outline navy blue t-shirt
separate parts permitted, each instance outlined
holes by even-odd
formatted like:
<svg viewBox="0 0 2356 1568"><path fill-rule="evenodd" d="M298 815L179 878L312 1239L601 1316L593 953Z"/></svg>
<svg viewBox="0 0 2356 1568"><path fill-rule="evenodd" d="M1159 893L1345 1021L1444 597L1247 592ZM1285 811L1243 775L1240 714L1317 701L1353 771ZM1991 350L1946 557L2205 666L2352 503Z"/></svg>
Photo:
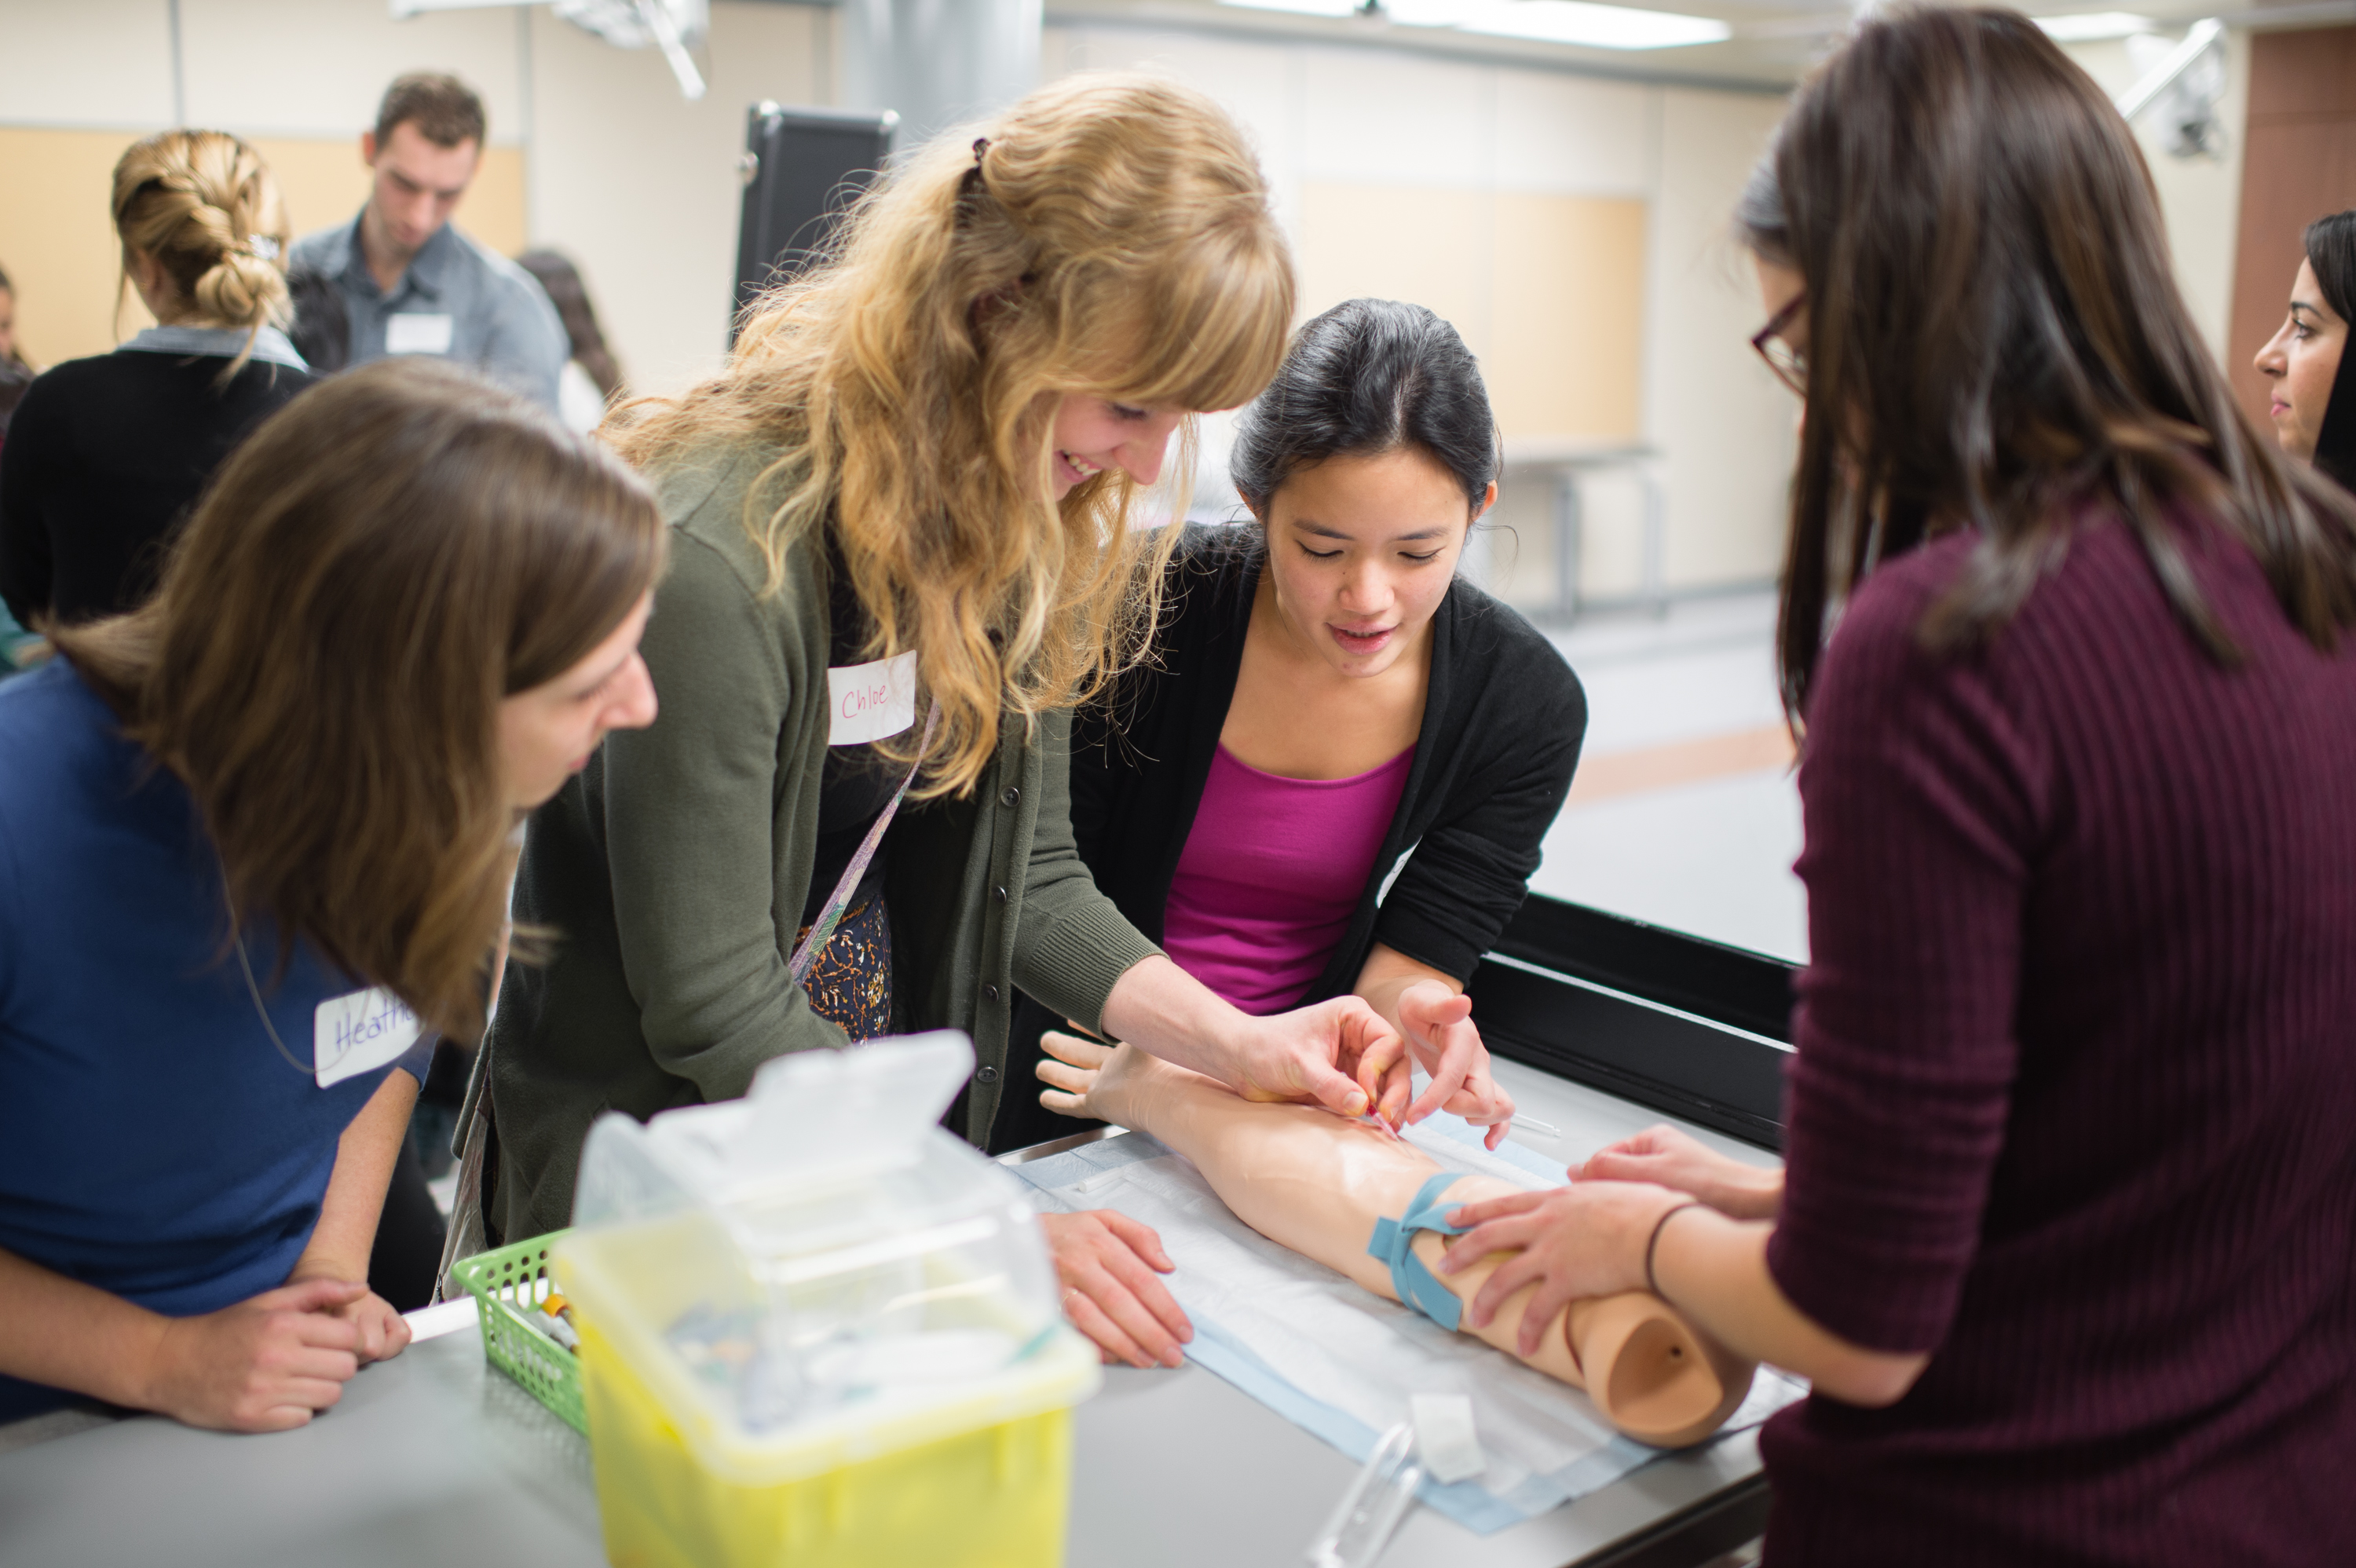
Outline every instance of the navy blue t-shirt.
<svg viewBox="0 0 2356 1568"><path fill-rule="evenodd" d="M397 1061L320 1088L313 1073L289 1063L265 1029L233 950L223 956L229 924L218 863L186 787L121 733L115 716L62 660L0 686L0 1249L169 1316L206 1314L282 1285L315 1230L343 1131L396 1066L423 1080L432 1037ZM302 1063L314 1063L315 1008L363 988L303 947L275 987L276 937L251 927L245 943L279 1040ZM58 1404L68 1395L0 1375L0 1422Z"/></svg>

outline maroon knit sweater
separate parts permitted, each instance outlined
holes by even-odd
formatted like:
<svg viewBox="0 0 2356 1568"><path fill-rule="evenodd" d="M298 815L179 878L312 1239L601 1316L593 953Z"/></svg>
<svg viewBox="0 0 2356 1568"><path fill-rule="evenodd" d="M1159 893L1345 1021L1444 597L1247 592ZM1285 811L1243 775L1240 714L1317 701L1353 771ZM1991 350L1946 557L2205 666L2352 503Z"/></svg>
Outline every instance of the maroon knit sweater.
<svg viewBox="0 0 2356 1568"><path fill-rule="evenodd" d="M2356 653L2321 656L2287 624L2250 555L2204 523L2190 526L2196 580L2246 657L2232 670L2208 658L2164 601L2148 559L2115 517L2094 513L2020 614L1977 654L1933 658L1914 630L1973 542L1949 537L1882 568L1857 592L1821 666L1801 773L1813 961L1802 977L1789 1089L1786 1195L1768 1260L1781 1288L1814 1320L1859 1346L1932 1355L1920 1381L1893 1407L1868 1411L1819 1395L1775 1419L1762 1443L1774 1491L1767 1563L1779 1565L2197 1564L2356 1564Z"/></svg>

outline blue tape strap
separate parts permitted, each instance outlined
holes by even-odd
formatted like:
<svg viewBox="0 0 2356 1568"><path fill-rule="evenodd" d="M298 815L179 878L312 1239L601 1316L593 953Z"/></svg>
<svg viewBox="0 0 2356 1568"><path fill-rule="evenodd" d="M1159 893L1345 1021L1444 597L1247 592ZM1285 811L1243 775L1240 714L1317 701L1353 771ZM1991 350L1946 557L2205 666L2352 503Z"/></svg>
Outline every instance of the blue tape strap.
<svg viewBox="0 0 2356 1568"><path fill-rule="evenodd" d="M1444 1286L1413 1251L1415 1234L1425 1230L1451 1235L1462 1233L1467 1228L1450 1224L1440 1217L1447 1206L1439 1201L1441 1193L1463 1179L1463 1173L1444 1171L1433 1175L1422 1185L1401 1219L1378 1218L1366 1253L1387 1264L1395 1290L1401 1300L1451 1332L1459 1328L1462 1302Z"/></svg>

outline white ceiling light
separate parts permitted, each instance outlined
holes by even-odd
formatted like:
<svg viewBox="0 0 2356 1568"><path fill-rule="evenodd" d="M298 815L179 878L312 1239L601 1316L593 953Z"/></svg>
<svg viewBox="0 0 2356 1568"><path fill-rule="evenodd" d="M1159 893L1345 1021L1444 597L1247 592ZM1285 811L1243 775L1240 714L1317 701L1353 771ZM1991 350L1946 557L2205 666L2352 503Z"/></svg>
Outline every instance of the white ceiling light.
<svg viewBox="0 0 2356 1568"><path fill-rule="evenodd" d="M2150 17L2118 12L2099 12L2037 17L2038 25L2057 42L2086 42L2114 39L2158 31L2158 25Z"/></svg>
<svg viewBox="0 0 2356 1568"><path fill-rule="evenodd" d="M1731 27L1715 18L1574 0L1386 0L1375 7L1337 0L1221 0L1225 4L1301 14L1373 16L1409 27L1443 28L1461 32L1612 49L1655 49L1722 41L1731 37Z"/></svg>

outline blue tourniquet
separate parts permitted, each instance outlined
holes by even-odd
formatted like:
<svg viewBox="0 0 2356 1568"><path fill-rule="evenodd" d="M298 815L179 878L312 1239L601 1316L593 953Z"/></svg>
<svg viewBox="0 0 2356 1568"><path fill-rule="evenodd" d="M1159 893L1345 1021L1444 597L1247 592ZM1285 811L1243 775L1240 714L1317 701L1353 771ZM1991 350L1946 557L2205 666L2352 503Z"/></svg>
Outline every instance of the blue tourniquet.
<svg viewBox="0 0 2356 1568"><path fill-rule="evenodd" d="M1463 1179L1463 1172L1441 1171L1430 1178L1419 1189L1402 1219L1378 1218L1366 1253L1388 1264L1394 1287L1401 1300L1451 1332L1459 1327L1462 1302L1441 1284L1411 1248L1416 1232L1427 1231L1453 1235L1467 1228L1450 1224L1440 1216L1450 1206L1440 1203L1440 1194Z"/></svg>

